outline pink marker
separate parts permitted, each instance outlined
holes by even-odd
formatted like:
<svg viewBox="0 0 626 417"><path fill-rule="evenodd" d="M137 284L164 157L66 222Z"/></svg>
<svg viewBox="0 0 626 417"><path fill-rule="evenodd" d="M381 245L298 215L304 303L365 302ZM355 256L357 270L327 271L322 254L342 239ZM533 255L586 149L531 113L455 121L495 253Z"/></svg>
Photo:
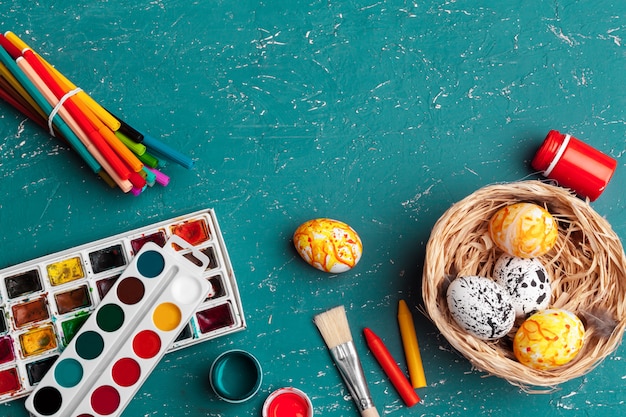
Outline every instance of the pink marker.
<svg viewBox="0 0 626 417"><path fill-rule="evenodd" d="M163 186L167 186L169 184L170 178L170 177L158 170L150 167L145 167L156 175L156 182Z"/></svg>

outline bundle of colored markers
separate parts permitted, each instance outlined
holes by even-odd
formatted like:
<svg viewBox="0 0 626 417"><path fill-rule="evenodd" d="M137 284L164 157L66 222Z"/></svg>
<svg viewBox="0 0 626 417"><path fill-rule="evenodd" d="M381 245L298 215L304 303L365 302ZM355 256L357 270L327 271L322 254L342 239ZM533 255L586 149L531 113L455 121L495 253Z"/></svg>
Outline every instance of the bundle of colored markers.
<svg viewBox="0 0 626 417"><path fill-rule="evenodd" d="M123 192L138 195L156 183L164 186L169 183L169 177L159 170L168 159L190 170L194 160L156 139L135 129L97 103L86 93L75 85L12 32L0 33L0 97L45 129L53 136L62 139L79 154L87 166L113 187L119 187Z"/></svg>

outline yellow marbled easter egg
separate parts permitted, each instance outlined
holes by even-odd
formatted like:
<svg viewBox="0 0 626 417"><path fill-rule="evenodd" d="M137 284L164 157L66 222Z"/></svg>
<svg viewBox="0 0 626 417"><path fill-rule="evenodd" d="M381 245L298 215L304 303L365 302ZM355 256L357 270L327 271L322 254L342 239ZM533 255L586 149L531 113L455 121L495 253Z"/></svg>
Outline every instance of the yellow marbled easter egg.
<svg viewBox="0 0 626 417"><path fill-rule="evenodd" d="M502 208L493 215L489 223L489 232L492 239L499 248L510 255L525 258L537 257L545 254L555 245L558 235L558 228L557 223L553 216L541 206L530 203L517 203Z"/></svg>
<svg viewBox="0 0 626 417"><path fill-rule="evenodd" d="M308 220L297 228L293 236L293 243L300 256L310 265L320 270L331 273L340 273L352 269L358 262L362 255L362 242L357 232L344 222L326 218Z"/></svg>
<svg viewBox="0 0 626 417"><path fill-rule="evenodd" d="M535 313L522 323L515 336L513 342L514 354L520 363L537 370L550 370L566 364L576 357L583 345L585 331L583 323L575 314L563 309L549 309Z"/></svg>

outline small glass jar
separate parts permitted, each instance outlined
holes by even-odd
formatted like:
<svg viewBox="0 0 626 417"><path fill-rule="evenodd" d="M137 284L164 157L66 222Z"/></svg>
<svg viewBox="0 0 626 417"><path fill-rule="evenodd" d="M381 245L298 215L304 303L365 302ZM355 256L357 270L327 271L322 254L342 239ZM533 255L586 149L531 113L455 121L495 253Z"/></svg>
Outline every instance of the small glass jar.
<svg viewBox="0 0 626 417"><path fill-rule="evenodd" d="M551 130L548 134L532 160L531 164L534 170L542 171L544 176L557 181L559 185L571 189L583 198L587 198L591 201L595 201L607 186L617 166L617 161L605 154L568 134L562 134L555 130Z"/></svg>

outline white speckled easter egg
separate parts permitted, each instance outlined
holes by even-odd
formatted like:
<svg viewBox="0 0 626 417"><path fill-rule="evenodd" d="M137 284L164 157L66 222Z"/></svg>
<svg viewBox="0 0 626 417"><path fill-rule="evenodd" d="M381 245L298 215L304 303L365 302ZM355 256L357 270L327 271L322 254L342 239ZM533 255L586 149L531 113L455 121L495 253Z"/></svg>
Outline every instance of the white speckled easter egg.
<svg viewBox="0 0 626 417"><path fill-rule="evenodd" d="M562 309L549 309L533 314L523 323L517 331L513 341L514 354L519 362L533 369L544 370L553 369L568 363L576 357L583 345L585 332L584 326L580 319L573 313Z"/></svg>
<svg viewBox="0 0 626 417"><path fill-rule="evenodd" d="M447 291L447 302L451 315L460 327L479 338L485 340L493 340L503 337L512 329L515 319L515 312L509 296L504 289L489 278L474 276L457 277L450 284Z"/></svg>
<svg viewBox="0 0 626 417"><path fill-rule="evenodd" d="M551 293L551 287L549 278L545 267L535 258L521 258L513 256L504 253L497 261L494 266L493 277L498 284L506 289L510 296L517 317L524 317L537 311L546 309L549 305Z"/></svg>
<svg viewBox="0 0 626 417"><path fill-rule="evenodd" d="M345 223L336 220L325 218L308 220L297 228L293 236L293 243L300 256L310 265L320 270L331 273L341 273L352 269L361 258L363 249L361 240L355 230Z"/></svg>
<svg viewBox="0 0 626 417"><path fill-rule="evenodd" d="M556 221L550 213L541 206L530 203L517 203L502 208L493 215L489 223L489 232L494 243L502 250L511 255L526 258L538 257L548 252L555 245L558 235L558 227Z"/></svg>

